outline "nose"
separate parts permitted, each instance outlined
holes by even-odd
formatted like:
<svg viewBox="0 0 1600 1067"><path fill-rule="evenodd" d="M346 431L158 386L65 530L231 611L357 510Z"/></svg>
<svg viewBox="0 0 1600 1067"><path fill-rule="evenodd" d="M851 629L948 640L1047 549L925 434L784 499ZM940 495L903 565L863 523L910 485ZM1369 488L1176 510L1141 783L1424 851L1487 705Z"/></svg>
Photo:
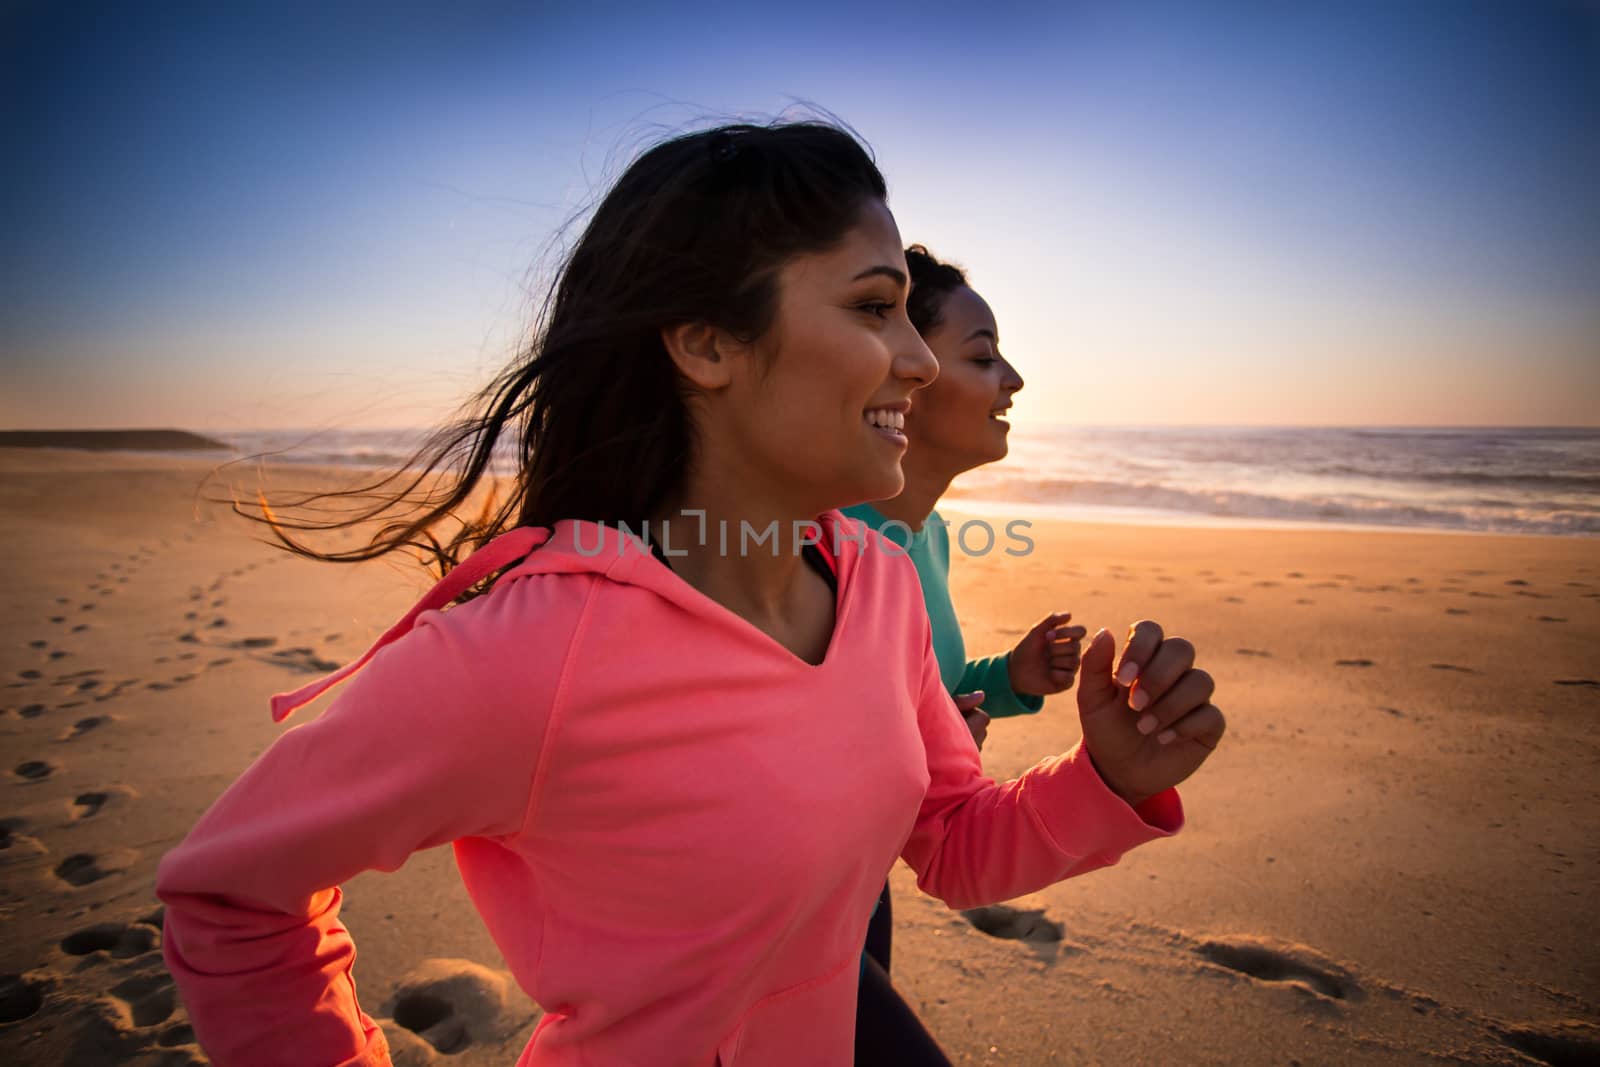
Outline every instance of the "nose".
<svg viewBox="0 0 1600 1067"><path fill-rule="evenodd" d="M907 320L903 326L891 370L896 377L915 382L914 388L925 388L940 374L938 361L917 330Z"/></svg>
<svg viewBox="0 0 1600 1067"><path fill-rule="evenodd" d="M1024 380L1009 361L1002 358L1003 369L1002 382L1002 389L1010 395L1020 391L1025 385Z"/></svg>

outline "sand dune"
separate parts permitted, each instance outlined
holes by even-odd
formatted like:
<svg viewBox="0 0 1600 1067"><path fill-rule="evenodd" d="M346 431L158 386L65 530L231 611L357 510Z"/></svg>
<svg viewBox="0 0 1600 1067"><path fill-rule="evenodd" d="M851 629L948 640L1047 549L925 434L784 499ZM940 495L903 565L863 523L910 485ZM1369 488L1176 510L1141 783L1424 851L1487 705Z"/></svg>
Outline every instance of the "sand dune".
<svg viewBox="0 0 1600 1067"><path fill-rule="evenodd" d="M1003 906L958 913L918 893L906 868L896 869L894 975L958 1063L1600 1063L1600 920L1591 906L1600 853L1594 774L1600 755L1600 545L1591 540L1422 534L1155 528L1039 522L1032 557L956 558L952 583L974 653L1001 650L1049 609L1066 609L1091 630L1153 617L1197 644L1231 726L1223 748L1183 791L1191 822L1182 835L1133 852L1118 865ZM180 458L0 450L0 525L12 554L0 664L0 794L0 1061L33 1064L180 1064L205 1062L161 959L154 865L217 794L281 729L269 721L265 697L357 655L428 583L406 566L329 567L286 557L256 543L248 526L195 501L204 465ZM395 875L363 874L345 887L363 1003L389 1031L400 1064L511 1064L540 1012L515 986L455 877L448 850L432 850ZM1078 737L1071 695L1051 699L1042 715L993 723L984 755L992 774L1008 776Z"/></svg>

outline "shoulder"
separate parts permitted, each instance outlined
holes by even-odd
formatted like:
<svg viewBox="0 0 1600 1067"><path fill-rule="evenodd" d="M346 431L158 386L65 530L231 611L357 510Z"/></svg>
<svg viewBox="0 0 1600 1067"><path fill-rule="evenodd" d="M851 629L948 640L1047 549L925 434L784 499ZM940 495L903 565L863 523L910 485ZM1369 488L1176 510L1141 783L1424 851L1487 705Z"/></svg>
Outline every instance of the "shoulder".
<svg viewBox="0 0 1600 1067"><path fill-rule="evenodd" d="M586 610L602 583L591 573L513 573L500 580L488 593L445 610L424 612L406 637L381 652L364 673L379 672L403 680L408 676L430 689L446 688L487 698L518 693L531 694L556 684Z"/></svg>

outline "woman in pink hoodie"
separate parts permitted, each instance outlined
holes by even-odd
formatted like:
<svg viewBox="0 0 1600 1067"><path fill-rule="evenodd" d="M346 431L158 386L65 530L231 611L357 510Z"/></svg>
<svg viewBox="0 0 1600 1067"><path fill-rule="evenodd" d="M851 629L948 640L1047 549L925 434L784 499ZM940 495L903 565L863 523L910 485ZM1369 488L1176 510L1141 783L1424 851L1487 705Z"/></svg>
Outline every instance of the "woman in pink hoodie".
<svg viewBox="0 0 1600 1067"><path fill-rule="evenodd" d="M366 869L395 870L416 850L451 842L464 883L519 984L545 1010L519 1065L799 1066L849 1063L860 951L870 908L894 859L904 856L925 890L960 908L1003 900L1115 862L1129 848L1181 828L1176 789L1220 740L1224 725L1188 643L1138 623L1114 671L1114 639L1103 631L1085 648L1078 699L1084 742L1004 784L983 777L973 740L942 684L912 564L836 508L899 493L903 415L937 366L906 315L907 268L880 174L858 141L831 126L802 123L728 127L673 139L642 154L600 204L564 265L533 343L485 393L479 415L438 435L421 458L430 476L377 486L376 534L357 551L313 553L297 537L348 523L275 519L278 534L310 555L348 561L421 546L448 572L438 586L351 666L272 705L279 719L341 680L351 681L318 719L285 732L162 860L157 891L167 904L165 952L201 1042L216 1064L387 1064L383 1032L356 1002L351 938L339 921L340 883ZM500 434L515 430L522 464L508 495L468 511ZM1178 738L1164 745L1136 729L1130 694Z"/></svg>

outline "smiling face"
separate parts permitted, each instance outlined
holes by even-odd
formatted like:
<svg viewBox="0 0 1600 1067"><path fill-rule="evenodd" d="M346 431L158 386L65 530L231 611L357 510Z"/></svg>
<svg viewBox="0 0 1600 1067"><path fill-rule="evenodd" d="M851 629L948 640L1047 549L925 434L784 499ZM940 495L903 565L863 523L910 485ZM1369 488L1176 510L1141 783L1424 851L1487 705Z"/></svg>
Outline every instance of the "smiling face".
<svg viewBox="0 0 1600 1067"><path fill-rule="evenodd" d="M900 463L908 444L902 430L914 393L938 374L938 364L906 315L907 273L899 232L887 206L872 200L863 207L859 223L829 251L795 257L778 273L778 307L773 325L737 367L717 406L731 446L743 452L743 464L752 476L791 488L800 507L811 513L899 494L904 483Z"/></svg>
<svg viewBox="0 0 1600 1067"><path fill-rule="evenodd" d="M1007 456L1009 424L1003 414L1015 394L1025 382L999 352L998 329L994 314L986 302L970 288L962 285L946 295L939 309L939 320L923 337L940 364L937 380L918 394L915 407L907 421L907 434L918 463L950 477Z"/></svg>

